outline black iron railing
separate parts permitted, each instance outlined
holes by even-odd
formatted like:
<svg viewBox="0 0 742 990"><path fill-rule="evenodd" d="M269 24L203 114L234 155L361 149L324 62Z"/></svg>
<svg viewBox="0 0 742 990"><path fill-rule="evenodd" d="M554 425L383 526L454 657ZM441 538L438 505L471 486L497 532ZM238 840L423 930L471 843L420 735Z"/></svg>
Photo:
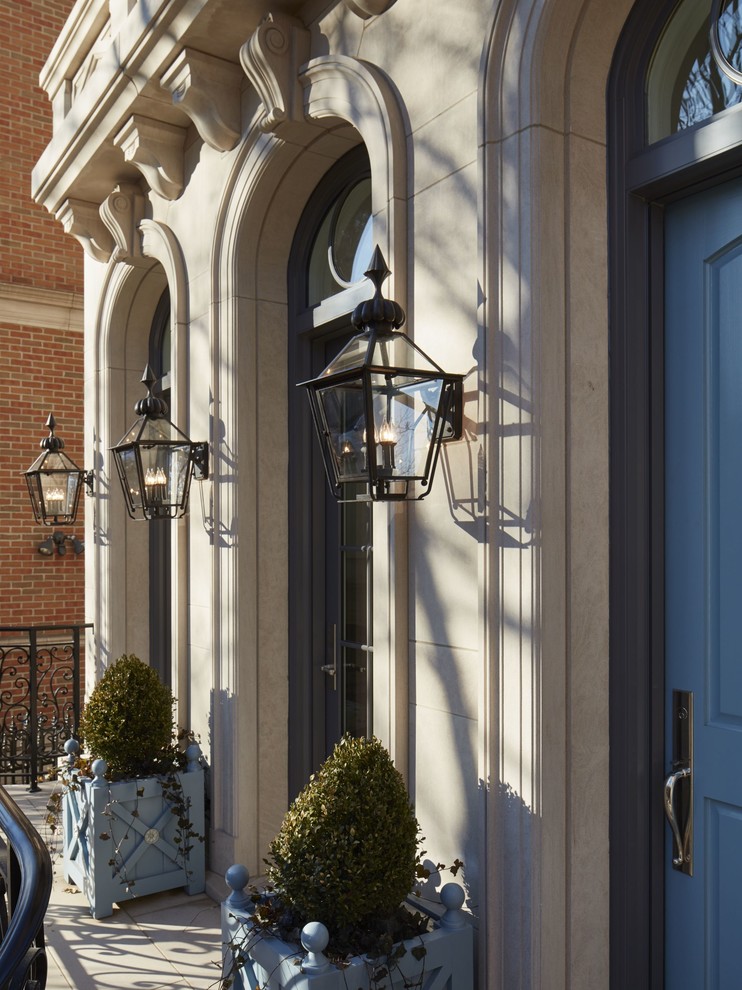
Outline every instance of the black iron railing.
<svg viewBox="0 0 742 990"><path fill-rule="evenodd" d="M76 734L81 710L81 662L85 630L93 624L67 624L44 626L0 626L0 783L28 783L31 791L38 790L38 778L56 765L58 758L64 755L64 741Z"/></svg>
<svg viewBox="0 0 742 990"><path fill-rule="evenodd" d="M43 840L1 784L0 787L0 990L44 990L46 985L47 963L44 945L43 921L49 903L52 881L52 867L49 853Z"/></svg>

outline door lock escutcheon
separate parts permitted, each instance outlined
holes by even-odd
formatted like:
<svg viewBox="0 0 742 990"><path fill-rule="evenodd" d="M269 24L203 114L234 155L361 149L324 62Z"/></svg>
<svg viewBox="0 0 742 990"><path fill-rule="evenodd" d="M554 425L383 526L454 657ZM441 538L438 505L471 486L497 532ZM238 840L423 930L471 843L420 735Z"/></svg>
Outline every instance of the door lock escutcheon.
<svg viewBox="0 0 742 990"><path fill-rule="evenodd" d="M672 867L689 876L693 876L693 692L674 690L672 704L672 734L673 746L671 771L665 781L664 790L664 810L672 831L673 839Z"/></svg>

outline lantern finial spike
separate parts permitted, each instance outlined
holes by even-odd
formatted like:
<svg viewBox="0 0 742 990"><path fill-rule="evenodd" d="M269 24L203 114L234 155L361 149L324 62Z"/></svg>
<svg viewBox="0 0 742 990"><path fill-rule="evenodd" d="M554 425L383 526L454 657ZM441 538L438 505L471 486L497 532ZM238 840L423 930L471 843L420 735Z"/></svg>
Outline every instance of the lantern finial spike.
<svg viewBox="0 0 742 990"><path fill-rule="evenodd" d="M381 286L388 276L391 274L379 245L377 244L374 249L369 268L364 274L371 281L375 288L377 293L380 293Z"/></svg>
<svg viewBox="0 0 742 990"><path fill-rule="evenodd" d="M147 388L151 394L152 387L157 380L149 363L147 363L142 376L141 381Z"/></svg>
<svg viewBox="0 0 742 990"><path fill-rule="evenodd" d="M140 416L144 415L154 419L166 417L168 412L168 407L166 402L162 397L152 395L152 389L158 379L155 376L149 363L147 363L140 381L146 386L148 393L146 397L137 401L134 406L136 414Z"/></svg>
<svg viewBox="0 0 742 990"><path fill-rule="evenodd" d="M56 426L56 420L51 412L46 421L45 425L49 432L48 436L43 438L39 443L39 447L43 450L54 451L58 451L64 448L64 442L61 437L56 436L54 431Z"/></svg>

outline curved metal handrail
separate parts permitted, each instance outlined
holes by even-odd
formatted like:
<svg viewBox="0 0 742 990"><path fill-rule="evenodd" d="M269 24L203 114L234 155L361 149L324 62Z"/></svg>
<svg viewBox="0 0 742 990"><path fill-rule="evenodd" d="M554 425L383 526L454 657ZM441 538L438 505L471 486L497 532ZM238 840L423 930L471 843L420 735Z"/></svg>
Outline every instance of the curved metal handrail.
<svg viewBox="0 0 742 990"><path fill-rule="evenodd" d="M46 961L43 946L43 923L50 897L52 882L52 867L50 855L42 838L3 786L0 784L0 829L7 838L9 859L6 881L12 904L8 927L0 944L0 990L25 986L24 974L28 974L33 963L36 967L35 984L42 990L46 981Z"/></svg>

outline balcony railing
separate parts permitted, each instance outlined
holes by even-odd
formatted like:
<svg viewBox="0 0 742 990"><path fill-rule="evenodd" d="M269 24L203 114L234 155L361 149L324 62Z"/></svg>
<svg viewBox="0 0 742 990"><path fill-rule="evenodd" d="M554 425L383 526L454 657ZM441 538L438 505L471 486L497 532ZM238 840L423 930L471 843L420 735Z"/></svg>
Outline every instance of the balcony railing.
<svg viewBox="0 0 742 990"><path fill-rule="evenodd" d="M47 963L44 946L43 920L49 903L52 881L52 867L49 853L41 837L1 784L0 787L0 990L44 990L46 985Z"/></svg>
<svg viewBox="0 0 742 990"><path fill-rule="evenodd" d="M64 755L64 742L77 733L81 708L81 665L85 628L93 628L90 623L42 626L0 626L0 783L28 783L30 792L38 789L38 778L56 765L58 758Z"/></svg>

